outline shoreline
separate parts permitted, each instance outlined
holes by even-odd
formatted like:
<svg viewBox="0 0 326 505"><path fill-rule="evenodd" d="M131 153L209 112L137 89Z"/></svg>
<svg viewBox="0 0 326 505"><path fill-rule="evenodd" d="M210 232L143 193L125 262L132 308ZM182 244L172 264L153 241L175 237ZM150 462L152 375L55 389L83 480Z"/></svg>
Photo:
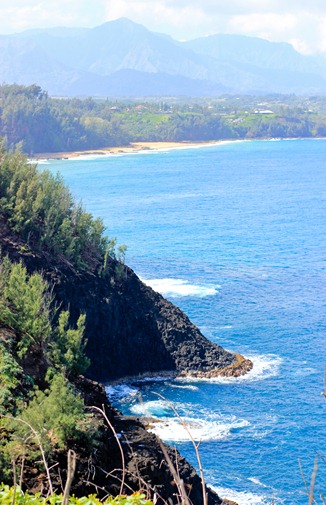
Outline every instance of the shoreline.
<svg viewBox="0 0 326 505"><path fill-rule="evenodd" d="M30 159L35 161L44 160L77 159L82 156L104 156L124 154L134 154L144 152L153 152L163 150L185 149L190 148L208 147L211 146L220 145L233 142L238 142L243 140L221 140L217 141L197 141L199 142L191 141L169 142L133 142L126 146L109 147L98 149L94 149L66 152L55 152L37 153Z"/></svg>
<svg viewBox="0 0 326 505"><path fill-rule="evenodd" d="M182 371L174 370L163 370L159 372L146 372L136 375L125 376L120 378L109 381L104 381L103 383L104 387L113 386L130 382L145 382L148 380L153 380L157 381L180 378L185 379L212 379L220 377L223 378L228 378L230 377L237 378L245 375L253 369L254 363L248 358L246 358L240 354L234 353L235 357L235 361L230 365L220 368L215 367L210 370L205 371L193 370Z"/></svg>
<svg viewBox="0 0 326 505"><path fill-rule="evenodd" d="M100 157L110 156L111 155L116 156L130 154L135 154L180 149L191 149L229 144L256 141L283 141L306 140L325 140L326 137L297 137L287 138L262 138L240 139L217 140L207 141L196 141L162 142L158 141L148 142L132 142L126 146L105 147L97 149L88 149L75 151L51 152L37 153L29 158L31 162L35 162L53 160L67 160L93 156Z"/></svg>

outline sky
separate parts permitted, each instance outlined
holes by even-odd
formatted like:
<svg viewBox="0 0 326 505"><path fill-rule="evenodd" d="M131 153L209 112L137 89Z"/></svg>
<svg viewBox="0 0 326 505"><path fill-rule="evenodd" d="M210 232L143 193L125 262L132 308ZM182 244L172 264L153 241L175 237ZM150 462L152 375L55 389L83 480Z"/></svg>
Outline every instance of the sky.
<svg viewBox="0 0 326 505"><path fill-rule="evenodd" d="M153 31L165 33L179 40L188 40L218 33L229 33L260 37L275 42L289 42L301 53L308 54L319 52L326 52L326 0L0 0L0 34L9 34L32 28L47 28L60 26L75 27L95 27L105 22L124 17L141 24Z"/></svg>

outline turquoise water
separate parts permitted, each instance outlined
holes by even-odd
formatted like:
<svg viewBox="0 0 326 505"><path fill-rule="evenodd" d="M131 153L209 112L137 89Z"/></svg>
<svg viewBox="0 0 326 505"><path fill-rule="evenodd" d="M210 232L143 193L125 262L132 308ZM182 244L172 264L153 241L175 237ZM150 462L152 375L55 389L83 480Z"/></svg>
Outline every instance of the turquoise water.
<svg viewBox="0 0 326 505"><path fill-rule="evenodd" d="M172 401L181 416L186 420L195 439L201 440L200 451L207 482L223 494L243 504L270 503L303 504L308 502L299 463L309 484L316 454L320 456L315 498L320 502L318 491L326 492L326 403L323 397L326 338L325 300L326 212L326 140L229 142L216 146L127 155L47 162L47 168L60 171L76 196L82 199L88 211L103 218L109 234L128 246L127 262L143 279L184 310L207 337L227 348L250 357L254 363L254 370L243 378L205 381L169 380L139 382L108 389L108 395L123 412L157 417L164 421L155 425L155 431L179 449L193 464L197 465L192 445L173 411L155 392Z"/></svg>

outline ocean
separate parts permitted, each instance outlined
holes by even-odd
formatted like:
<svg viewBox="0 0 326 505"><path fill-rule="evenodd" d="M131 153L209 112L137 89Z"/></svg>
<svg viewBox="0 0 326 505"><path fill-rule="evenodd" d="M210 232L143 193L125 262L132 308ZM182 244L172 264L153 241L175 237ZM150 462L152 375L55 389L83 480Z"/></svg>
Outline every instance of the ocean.
<svg viewBox="0 0 326 505"><path fill-rule="evenodd" d="M206 380L160 378L107 386L107 393L113 404L127 415L158 417L152 430L174 446L198 468L194 450L188 435L168 401L187 424L195 440L200 443L200 452L206 482L223 495L243 505L282 503L289 505L309 503L307 494L316 458L318 463L315 493L317 503L322 503L320 493L326 494L326 402L323 396L326 357L325 278L326 236L326 140L232 141L215 145L123 155L91 156L59 161L53 160L41 162L41 166L62 174L77 199L81 198L86 209L103 219L109 235L117 238L119 244L127 244L127 262L143 280L180 307L208 338L230 350L252 358L254 369L242 378Z"/></svg>

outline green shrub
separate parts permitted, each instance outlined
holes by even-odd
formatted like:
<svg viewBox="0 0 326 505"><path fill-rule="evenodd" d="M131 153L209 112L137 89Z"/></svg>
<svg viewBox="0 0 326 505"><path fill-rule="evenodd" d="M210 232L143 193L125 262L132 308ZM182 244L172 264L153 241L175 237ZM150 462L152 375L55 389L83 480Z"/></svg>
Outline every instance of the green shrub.
<svg viewBox="0 0 326 505"><path fill-rule="evenodd" d="M17 232L28 244L66 259L78 268L94 270L103 263L108 240L104 235L104 226L101 218L93 218L90 213L85 212L81 204L75 202L68 189L59 175L54 176L48 171L39 172L35 165L28 163L27 158L18 152L7 152L0 143L0 212L8 221L13 230Z"/></svg>
<svg viewBox="0 0 326 505"><path fill-rule="evenodd" d="M83 338L85 329L85 321L86 317L83 313L78 319L77 324L77 328L73 329L69 327L69 311L62 311L59 316L58 325L55 331L55 338L52 342L50 348L50 355L52 362L56 368L60 369L67 377L77 375L84 372L89 367L90 361L85 355L84 351L87 341Z"/></svg>
<svg viewBox="0 0 326 505"><path fill-rule="evenodd" d="M21 489L17 486L16 488L7 486L2 486L0 489L0 503L3 505L12 505L13 503L16 505L61 505L63 497L62 495L54 494L47 498L43 498L38 494L34 495L27 493L23 493ZM96 495L90 495L86 497L77 498L73 496L69 498L69 505L154 505L150 500L146 499L145 495L138 492L128 496L107 497L103 502L97 498Z"/></svg>
<svg viewBox="0 0 326 505"><path fill-rule="evenodd" d="M18 343L18 354L21 358L27 353L32 342L42 346L47 342L51 334L50 313L51 298L48 293L48 286L40 274L37 273L29 276L26 269L21 263L15 264L10 264L7 259L4 266L5 274L0 293L0 320L20 332L21 338Z"/></svg>

